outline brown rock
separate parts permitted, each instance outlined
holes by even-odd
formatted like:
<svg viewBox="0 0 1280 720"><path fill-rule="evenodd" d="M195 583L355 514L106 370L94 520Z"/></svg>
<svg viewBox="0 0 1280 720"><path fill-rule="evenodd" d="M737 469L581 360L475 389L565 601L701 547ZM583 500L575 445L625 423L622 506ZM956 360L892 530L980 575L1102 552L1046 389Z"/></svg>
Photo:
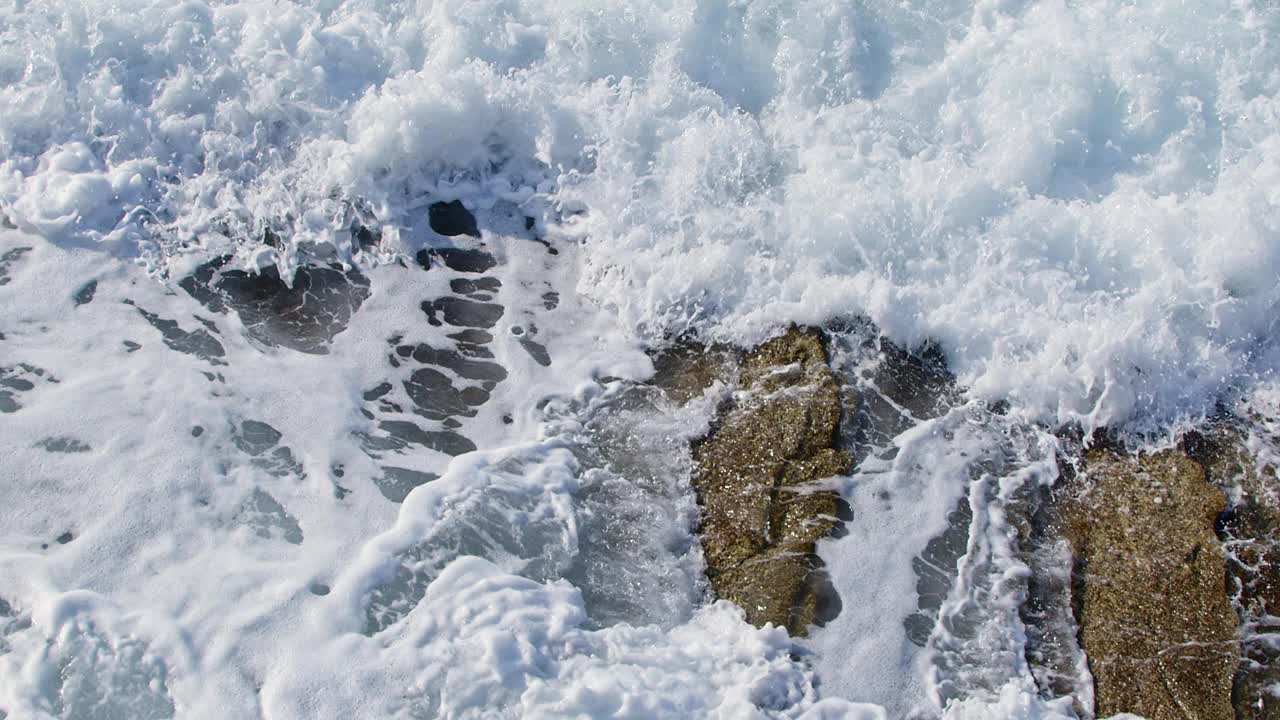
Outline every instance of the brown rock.
<svg viewBox="0 0 1280 720"><path fill-rule="evenodd" d="M741 605L751 623L784 625L794 634L802 634L815 618L823 572L814 551L816 541L830 533L836 521L838 498L832 491L815 489L812 482L848 471L849 457L833 446L841 409L839 388L827 363L820 336L794 329L764 344L743 358L738 379L749 395L728 407L717 430L694 447L695 472L692 480L703 508L702 543L708 566L708 576L717 595Z"/></svg>
<svg viewBox="0 0 1280 720"><path fill-rule="evenodd" d="M1234 717L1231 701L1232 681L1239 652L1236 637L1237 618L1227 597L1224 556L1213 527L1224 506L1224 496L1208 482L1204 466L1179 452L1169 451L1133 458L1112 450L1094 450L1086 455L1086 489L1069 515L1071 539L1084 570L1084 592L1081 613L1081 638L1095 682L1096 712L1100 718L1127 711L1155 720L1192 718L1229 720Z"/></svg>

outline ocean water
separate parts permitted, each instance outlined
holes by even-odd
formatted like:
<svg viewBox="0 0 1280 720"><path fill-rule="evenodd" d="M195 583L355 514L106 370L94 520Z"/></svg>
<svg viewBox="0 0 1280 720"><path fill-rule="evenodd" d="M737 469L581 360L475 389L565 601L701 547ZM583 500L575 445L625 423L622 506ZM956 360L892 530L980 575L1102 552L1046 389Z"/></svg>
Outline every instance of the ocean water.
<svg viewBox="0 0 1280 720"><path fill-rule="evenodd" d="M1119 0L677 0L670 2L320 0L263 2L7 0L0 7L0 719L39 718L1077 717L1090 704L1088 671L1068 656L1046 690L1021 614L1029 562L1017 549L1018 518L1036 491L1057 481L1058 426L1116 429L1153 444L1223 408L1276 414L1280 345L1280 7L1271 1ZM749 347L794 323L833 327L833 363L848 392L870 402L868 425L849 430L859 466L831 482L853 510L842 534L821 544L842 612L805 641L746 624L730 603L708 601L687 454L730 389L721 382L684 405L651 386L651 351L678 336ZM884 368L884 342L935 349L951 375L927 402L902 395Z"/></svg>

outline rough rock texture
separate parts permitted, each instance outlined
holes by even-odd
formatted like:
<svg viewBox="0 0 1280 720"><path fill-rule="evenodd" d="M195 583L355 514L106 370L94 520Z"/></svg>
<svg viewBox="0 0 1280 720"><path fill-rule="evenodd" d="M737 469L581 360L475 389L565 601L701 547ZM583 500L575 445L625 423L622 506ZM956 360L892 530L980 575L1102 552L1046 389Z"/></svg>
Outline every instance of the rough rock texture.
<svg viewBox="0 0 1280 720"><path fill-rule="evenodd" d="M1242 653L1235 677L1233 696L1237 717L1241 720L1280 720L1280 484L1271 465L1259 467L1243 433L1233 428L1222 428L1193 444L1192 451L1201 450L1212 483L1223 490L1228 497L1227 510L1218 520L1218 535L1227 551L1227 592L1241 620Z"/></svg>
<svg viewBox="0 0 1280 720"><path fill-rule="evenodd" d="M717 429L692 449L696 469L692 480L703 509L702 542L711 583L718 596L741 605L751 623L785 626L794 634L802 634L816 619L825 575L814 552L815 542L832 531L838 510L836 493L815 488L812 482L848 471L849 457L833 445L841 411L839 388L827 364L820 336L794 329L748 353L741 363L739 380L747 394L726 410Z"/></svg>
<svg viewBox="0 0 1280 720"><path fill-rule="evenodd" d="M1204 466L1175 450L1134 458L1109 450L1093 450L1086 455L1085 490L1069 513L1070 536L1084 574L1080 624L1082 641L1095 682L1096 713L1099 718L1127 711L1155 720L1234 718L1230 694L1239 651L1236 636L1237 617L1227 597L1224 555L1213 527L1224 506L1224 496L1209 483Z"/></svg>

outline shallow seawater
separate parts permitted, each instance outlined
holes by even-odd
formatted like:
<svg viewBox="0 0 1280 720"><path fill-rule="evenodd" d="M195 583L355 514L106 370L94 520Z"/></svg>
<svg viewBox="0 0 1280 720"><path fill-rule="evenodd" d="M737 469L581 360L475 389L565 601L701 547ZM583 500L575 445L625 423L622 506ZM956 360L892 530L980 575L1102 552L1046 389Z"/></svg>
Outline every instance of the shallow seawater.
<svg viewBox="0 0 1280 720"><path fill-rule="evenodd" d="M1063 598L1071 571L1045 524L1045 499L1080 437L1103 428L1154 446L1223 411L1254 419L1248 446L1272 463L1280 260L1280 9L1272 2L1064 0L697 0L540 3L523 0L125 0L104 6L67 0L23 0L0 11L0 718L327 717L1087 717L1092 687ZM731 387L716 383L688 398L653 384L653 352L681 339L746 348L794 324L826 328L847 411L837 443L854 457L850 475L829 481L849 506L838 533L818 545L841 611L805 639L751 626L707 590L689 446L711 429Z"/></svg>

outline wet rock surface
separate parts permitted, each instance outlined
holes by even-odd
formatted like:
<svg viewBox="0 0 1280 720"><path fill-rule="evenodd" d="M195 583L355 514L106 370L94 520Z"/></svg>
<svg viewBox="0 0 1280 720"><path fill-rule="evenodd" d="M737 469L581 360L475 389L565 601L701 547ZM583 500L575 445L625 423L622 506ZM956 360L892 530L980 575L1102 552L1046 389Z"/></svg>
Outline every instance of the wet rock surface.
<svg viewBox="0 0 1280 720"><path fill-rule="evenodd" d="M912 560L912 568L916 579L917 609L903 621L908 640L920 647L926 647L938 621L940 611L949 594L956 579L958 564L968 549L969 533L973 515L967 495L961 498L948 516L947 528L942 534L930 540L923 552Z"/></svg>
<svg viewBox="0 0 1280 720"><path fill-rule="evenodd" d="M1082 579L1074 571L1076 566L1072 546L1067 536L1060 497L1067 495L1066 482L1060 482L1059 487L1036 487L1027 493L1018 523L1020 558L1028 567L1026 598L1018 612L1026 632L1025 657L1042 698L1074 697L1075 712L1086 717L1091 710L1082 700L1090 681L1083 671L1087 668L1087 661L1079 642L1078 601L1083 595Z"/></svg>
<svg viewBox="0 0 1280 720"><path fill-rule="evenodd" d="M1280 488L1273 467L1258 462L1243 433L1237 431L1188 447L1151 454L1130 455L1100 434L1089 451L1079 435L1059 435L1059 481L1028 484L1000 500L1025 576L1005 578L1022 586L1018 611L1026 633L1016 646L1044 699L1072 698L1079 715L1105 717L1126 712L1150 718L1275 718L1280 676ZM827 380L821 341L794 331L746 355L685 343L655 357L655 384L674 402L685 402L719 381L746 390L722 408L717 428L694 448L693 482L704 515L701 535L710 581L717 595L740 604L753 624L774 622L799 633L818 616L814 578L822 573L811 557L814 541L832 530L838 508L833 497L802 495L803 533L788 533L784 500L795 473L815 478L844 472L848 461L834 448L850 448L857 457L891 448L897 435L968 404L939 352L929 346L907 353L869 330L875 347L866 346L853 376L846 376L841 353L834 356L845 387L856 387L834 445L837 415L820 409L837 388ZM913 562L919 610L907 619L907 640L945 656L937 631L940 623L953 641L979 628L953 600L957 568L970 566L973 485L959 500L943 532ZM962 697L975 688L997 689L1003 675L995 671L993 684L974 681L972 664L936 678L943 697ZM1014 429L1002 404L977 403L966 413L971 422ZM1000 459L1031 457L1011 445L989 458L974 458L975 475L1002 475ZM947 696L947 677L960 684Z"/></svg>
<svg viewBox="0 0 1280 720"><path fill-rule="evenodd" d="M174 351L193 356L206 361L213 365L226 365L224 358L226 354L224 346L206 329L185 330L177 320L164 318L141 307L136 306L132 301L126 300L126 304L134 305L143 318L154 328L161 333L164 344Z"/></svg>
<svg viewBox="0 0 1280 720"><path fill-rule="evenodd" d="M96 280L92 280L79 288L73 296L73 300L76 306L78 306L90 303L94 298L98 284Z"/></svg>
<svg viewBox="0 0 1280 720"><path fill-rule="evenodd" d="M35 389L39 384L60 382L54 376L42 368L25 363L20 363L10 366L0 366L0 413L14 413L21 409L24 405L21 399L24 394Z"/></svg>
<svg viewBox="0 0 1280 720"><path fill-rule="evenodd" d="M332 339L346 328L352 317L370 294L368 278L355 269L344 269L340 266L308 266L297 269L290 286L273 265L255 274L239 270L223 269L230 258L224 257L202 265L196 272L180 281L179 285L213 312L236 311L249 336L268 346L288 348L310 354L325 354Z"/></svg>
<svg viewBox="0 0 1280 720"><path fill-rule="evenodd" d="M1227 593L1239 617L1242 648L1232 693L1237 717L1242 720L1275 720L1280 717L1280 482L1271 463L1260 463L1250 449L1248 435L1237 428L1223 427L1192 439L1188 451L1206 464L1210 481L1224 493L1227 499L1227 510L1217 519L1217 533L1226 552Z"/></svg>
<svg viewBox="0 0 1280 720"><path fill-rule="evenodd" d="M278 430L266 423L254 420L244 420L232 432L233 444L241 451L251 457L250 464L272 476L279 477L295 476L300 478L304 477L303 467L295 458L291 449L287 446L279 444L283 436Z"/></svg>
<svg viewBox="0 0 1280 720"><path fill-rule="evenodd" d="M877 331L872 328L863 344L866 350L874 350L877 360L861 371L860 383L872 391L860 394L853 413L842 432L855 455L860 458L878 448L890 445L894 437L919 423L942 415L964 401L939 347L927 343L911 352L879 336Z"/></svg>
<svg viewBox="0 0 1280 720"><path fill-rule="evenodd" d="M552 361L545 347L527 338L506 338L496 331L514 309L505 305L503 281L487 273L501 264L483 243L462 239L471 245L422 249L416 256L418 266L432 275L432 287L448 286L445 292L414 300L425 316L421 326L388 337L388 378L363 390L364 416L375 423L371 430L358 433L363 451L377 462L381 473L372 480L385 499L400 504L414 488L440 477L428 454L424 466L423 449L454 457L477 450L476 442L464 435L466 422L478 416L510 373L499 359L504 341L521 348L543 367ZM480 236L469 227L434 225L439 234ZM466 213L459 203L437 204L453 206Z"/></svg>
<svg viewBox="0 0 1280 720"><path fill-rule="evenodd" d="M436 202L428 207L428 218L431 229L442 235L451 236L466 235L480 238L480 233L475 216L458 200L447 202Z"/></svg>
<svg viewBox="0 0 1280 720"><path fill-rule="evenodd" d="M288 512L278 500L260 488L254 488L243 502L237 516L237 520L251 528L257 536L263 539L282 539L287 543L297 545L303 542L303 532L296 518Z"/></svg>
<svg viewBox="0 0 1280 720"><path fill-rule="evenodd" d="M910 351L884 338L877 328L864 321L839 323L832 330L837 332L847 357L854 360L855 366L838 368L839 380L857 391L845 393L846 416L841 422L839 446L849 448L860 461L878 456L885 459L896 453L895 437L919 424L941 416L962 402L962 395L940 349L934 344L926 343ZM919 647L926 647L939 619L939 613L956 579L958 563L967 550L972 515L967 496L961 496L948 516L946 529L928 543L922 552L912 559L912 570L916 579L917 609L904 620L907 639Z"/></svg>
<svg viewBox="0 0 1280 720"><path fill-rule="evenodd" d="M740 605L753 625L772 623L802 635L819 617L826 576L815 553L815 542L829 534L837 521L838 499L835 493L820 488L814 482L847 471L850 458L834 444L841 411L839 389L827 362L820 335L793 329L748 353L742 360L738 382L747 393L733 401L710 436L695 445L693 483L703 509L701 536L710 581L717 596ZM695 363L689 369L704 378L715 371Z"/></svg>
<svg viewBox="0 0 1280 720"><path fill-rule="evenodd" d="M29 246L19 246L6 251L0 255L0 286L5 285L10 283L9 271L11 266L22 258L26 253L30 252L33 248Z"/></svg>
<svg viewBox="0 0 1280 720"><path fill-rule="evenodd" d="M81 453L90 451L91 447L87 444L73 437L61 436L54 437L46 437L37 442L36 446L52 453Z"/></svg>
<svg viewBox="0 0 1280 720"><path fill-rule="evenodd" d="M722 348L707 347L697 343L683 342L653 357L655 374L651 382L676 403L682 404L700 395L715 382L730 383L734 381L735 369L740 359L737 354Z"/></svg>
<svg viewBox="0 0 1280 720"><path fill-rule="evenodd" d="M1180 718L1233 718L1231 692L1239 651L1236 640L1237 617L1227 597L1225 559L1213 527L1224 506L1223 494L1209 483L1204 466L1175 449L1133 458L1111 448L1088 451L1078 493L1065 513L1083 590L1079 602L1081 640L1094 679L1096 712L1099 717L1128 712L1157 720Z"/></svg>

